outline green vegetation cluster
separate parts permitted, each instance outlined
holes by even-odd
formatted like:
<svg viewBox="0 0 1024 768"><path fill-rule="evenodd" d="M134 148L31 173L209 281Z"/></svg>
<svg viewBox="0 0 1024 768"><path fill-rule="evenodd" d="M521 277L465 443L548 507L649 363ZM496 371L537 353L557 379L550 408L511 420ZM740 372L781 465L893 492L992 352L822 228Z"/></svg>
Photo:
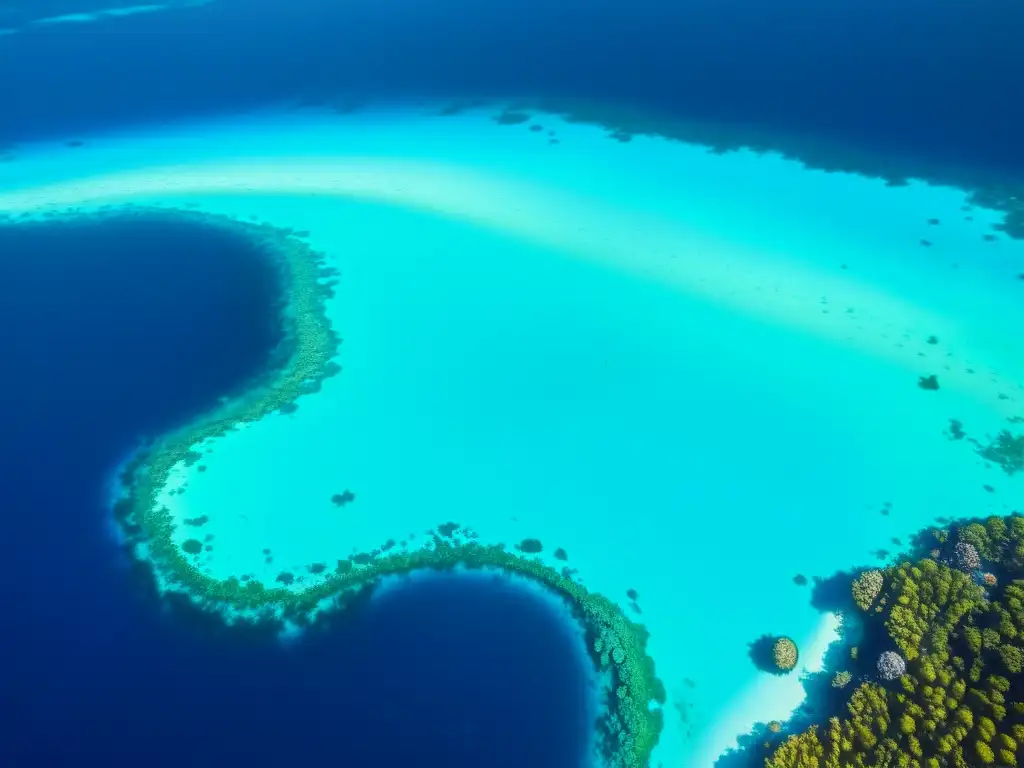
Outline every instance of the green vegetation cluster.
<svg viewBox="0 0 1024 768"><path fill-rule="evenodd" d="M844 670L836 673L833 677L831 684L833 688L844 688L852 682L852 674L848 671Z"/></svg>
<svg viewBox="0 0 1024 768"><path fill-rule="evenodd" d="M780 637L774 641L772 649L772 656L774 664L780 671L787 672L795 668L798 660L798 650L796 644L791 638L785 637Z"/></svg>
<svg viewBox="0 0 1024 768"><path fill-rule="evenodd" d="M1015 514L928 531L918 539L923 556L911 558L880 571L868 571L853 583L852 598L862 613L864 635L859 656L849 658L851 669L838 673L857 680L841 713L777 744L765 762L766 768L1011 768L1024 759L1024 517ZM874 670L875 656L863 653L864 645L900 655L907 662L904 675L887 682ZM988 572L959 570L954 551L965 544L975 548ZM876 578L879 572L883 584L875 591Z"/></svg>
<svg viewBox="0 0 1024 768"><path fill-rule="evenodd" d="M884 578L882 572L878 570L871 570L863 573L855 579L852 590L854 602L862 611L868 611L881 592L884 582Z"/></svg>

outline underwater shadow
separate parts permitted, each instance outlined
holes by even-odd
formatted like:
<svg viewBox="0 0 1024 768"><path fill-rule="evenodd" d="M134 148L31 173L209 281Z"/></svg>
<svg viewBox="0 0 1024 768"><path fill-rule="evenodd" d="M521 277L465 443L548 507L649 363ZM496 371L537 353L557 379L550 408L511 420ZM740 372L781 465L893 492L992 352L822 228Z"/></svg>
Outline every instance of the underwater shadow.
<svg viewBox="0 0 1024 768"><path fill-rule="evenodd" d="M775 663L773 652L775 643L779 638L774 635L765 634L748 644L748 655L754 665L759 671L783 677L788 671L781 670Z"/></svg>

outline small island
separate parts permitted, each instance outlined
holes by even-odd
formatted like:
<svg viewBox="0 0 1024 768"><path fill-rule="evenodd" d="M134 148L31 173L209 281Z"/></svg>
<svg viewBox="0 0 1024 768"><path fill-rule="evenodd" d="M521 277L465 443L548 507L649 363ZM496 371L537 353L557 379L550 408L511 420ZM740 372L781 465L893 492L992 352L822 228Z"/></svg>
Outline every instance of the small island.
<svg viewBox="0 0 1024 768"><path fill-rule="evenodd" d="M815 704L811 721L799 721L809 710L797 715L787 736L785 728L764 728L763 763L767 768L844 768L848 766L905 766L909 768L972 768L1017 766L1024 755L1024 516L1013 514L926 530L916 537L913 551L888 568L867 570L850 579L847 625L857 625L858 646L841 648L837 668L819 674L824 684L807 683Z"/></svg>
<svg viewBox="0 0 1024 768"><path fill-rule="evenodd" d="M798 647L794 640L786 636L777 636L765 634L749 645L749 653L751 660L758 669L764 672L776 675L785 675L793 671L797 664L799 657Z"/></svg>
<svg viewBox="0 0 1024 768"><path fill-rule="evenodd" d="M777 669L781 672L791 672L795 667L798 660L798 651L796 643L790 638L786 637L781 637L776 639L773 645L772 652L773 661Z"/></svg>

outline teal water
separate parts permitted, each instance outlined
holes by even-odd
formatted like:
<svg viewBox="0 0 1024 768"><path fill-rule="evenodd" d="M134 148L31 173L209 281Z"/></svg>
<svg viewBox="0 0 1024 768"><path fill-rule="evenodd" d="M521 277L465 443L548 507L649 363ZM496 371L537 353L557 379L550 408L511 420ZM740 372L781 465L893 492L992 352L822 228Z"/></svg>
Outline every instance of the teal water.
<svg viewBox="0 0 1024 768"><path fill-rule="evenodd" d="M557 147L525 128L498 127L486 113L444 119L402 110L345 117L265 115L234 123L177 126L155 134L96 137L74 153L23 154L0 190L0 211L130 202L207 210L304 230L342 274L328 314L344 341L337 361L344 370L290 415L276 415L206 445L208 472L182 468L174 482L188 482L187 494L164 498L178 520L208 514L217 546L199 562L211 577L251 574L270 584L283 569L316 583L307 567L398 540L417 548L431 528L450 520L470 527L487 543L541 539L546 563L563 546L584 585L617 601L651 632L650 650L669 693L665 731L654 762L707 766L757 721L786 717L803 699L798 672L815 667L835 628L793 576L826 577L841 569L875 563L937 517L1010 511L1023 487L942 434L952 417L981 437L1018 412L1021 391L1019 242L982 240L999 214L981 210L964 220L965 192L916 185L893 189L876 180L806 171L794 163L747 153L724 156L654 138L615 143L597 129L537 116L561 138ZM801 645L803 668L787 678L766 677L749 662L748 644L765 633L789 634ZM357 500L341 514L329 499L348 488ZM934 373L943 385L937 393L918 388L917 377Z"/></svg>

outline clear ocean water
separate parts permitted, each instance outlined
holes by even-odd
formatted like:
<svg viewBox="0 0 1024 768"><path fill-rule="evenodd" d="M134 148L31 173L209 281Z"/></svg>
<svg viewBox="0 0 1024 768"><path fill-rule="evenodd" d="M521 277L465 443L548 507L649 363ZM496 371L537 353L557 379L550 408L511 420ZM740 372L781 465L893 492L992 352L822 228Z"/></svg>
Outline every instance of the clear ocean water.
<svg viewBox="0 0 1024 768"><path fill-rule="evenodd" d="M111 510L118 471L138 448L244 392L276 358L283 296L274 266L245 240L174 217L180 210L293 229L340 274L325 313L340 337L339 374L283 412L206 443L202 466L179 467L162 495L180 548L202 528L201 574L303 588L323 579L317 566L391 543L415 551L445 521L467 526L486 544L542 541L541 561L573 574L651 632L648 650L667 695L653 766L747 765L736 747L757 723L787 719L804 701L803 674L819 669L838 622L821 598L833 573L885 562L937 519L1019 511L1024 481L984 462L947 432L953 418L980 440L1024 416L1024 243L1006 231L1003 210L971 192L1001 190L1005 209L1024 169L1014 95L1024 90L1024 11L1008 3L671 3L268 2L256 0L92 8L75 0L0 8L0 215L0 356L4 371L1 685L3 764L277 765L298 760L367 765L582 767L597 764L595 721L608 704L572 610L529 580L498 572L422 574L396 579L351 613L330 613L283 633L226 621L171 591L125 540ZM786 678L764 674L750 659L750 644L765 634L788 634L801 648L800 668ZM146 206L147 214L111 216L124 204Z"/></svg>

